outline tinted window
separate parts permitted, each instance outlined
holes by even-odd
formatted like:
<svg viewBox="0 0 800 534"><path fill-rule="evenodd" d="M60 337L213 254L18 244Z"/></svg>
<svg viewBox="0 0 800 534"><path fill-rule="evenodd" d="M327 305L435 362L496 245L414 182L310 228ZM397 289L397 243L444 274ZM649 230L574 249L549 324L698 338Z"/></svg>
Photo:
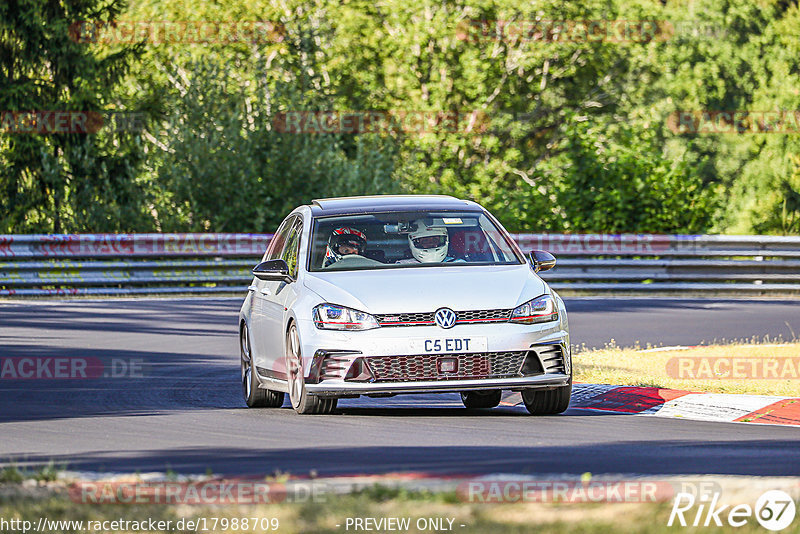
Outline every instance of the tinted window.
<svg viewBox="0 0 800 534"><path fill-rule="evenodd" d="M415 267L429 267L465 264L497 265L522 263L507 235L481 211L451 212L417 211L329 217L314 219L309 266L309 271L346 270Z"/></svg>
<svg viewBox="0 0 800 534"><path fill-rule="evenodd" d="M298 218L294 224L286 237L286 243L281 254L281 258L286 262L289 268L289 274L296 279L297 275L298 259L300 240L302 233L302 221Z"/></svg>
<svg viewBox="0 0 800 534"><path fill-rule="evenodd" d="M281 258L287 239L287 235L296 219L296 216L292 216L285 219L273 236L270 242L264 257L264 261Z"/></svg>

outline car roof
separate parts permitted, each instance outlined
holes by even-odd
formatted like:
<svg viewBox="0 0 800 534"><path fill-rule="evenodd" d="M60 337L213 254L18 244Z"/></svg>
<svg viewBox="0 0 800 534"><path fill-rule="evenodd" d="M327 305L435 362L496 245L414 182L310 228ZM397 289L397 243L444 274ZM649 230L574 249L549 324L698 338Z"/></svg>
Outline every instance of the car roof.
<svg viewBox="0 0 800 534"><path fill-rule="evenodd" d="M371 196L364 196L318 199L312 201L310 208L314 217L322 217L336 215L382 212L391 212L429 210L450 211L456 210L463 211L482 211L481 207L476 203L444 195L375 195Z"/></svg>

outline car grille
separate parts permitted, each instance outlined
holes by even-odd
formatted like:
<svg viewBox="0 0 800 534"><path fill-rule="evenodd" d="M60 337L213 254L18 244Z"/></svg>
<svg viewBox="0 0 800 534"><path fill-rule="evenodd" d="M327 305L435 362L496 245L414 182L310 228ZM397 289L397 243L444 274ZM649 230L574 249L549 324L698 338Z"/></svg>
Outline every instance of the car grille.
<svg viewBox="0 0 800 534"><path fill-rule="evenodd" d="M510 317L512 309L497 309L495 310L482 310L461 312L457 312L457 323L497 322L502 321L507 321Z"/></svg>
<svg viewBox="0 0 800 534"><path fill-rule="evenodd" d="M383 327L434 325L434 312L422 312L420 313L383 314L375 315L376 320ZM506 322L510 317L512 309L494 309L491 310L455 311L457 318L456 324L470 324L483 323Z"/></svg>
<svg viewBox="0 0 800 534"><path fill-rule="evenodd" d="M375 315L376 319L381 326L412 326L419 325L434 324L434 312L428 312L424 313L413 313L393 314Z"/></svg>
<svg viewBox="0 0 800 534"><path fill-rule="evenodd" d="M397 382L429 380L475 379L486 378L500 378L521 376L520 370L526 354L525 350L514 352L495 352L464 354L449 354L390 356L370 357L366 359L376 382L392 381ZM459 364L455 373L440 374L438 367L438 361L443 358L449 358L456 359Z"/></svg>

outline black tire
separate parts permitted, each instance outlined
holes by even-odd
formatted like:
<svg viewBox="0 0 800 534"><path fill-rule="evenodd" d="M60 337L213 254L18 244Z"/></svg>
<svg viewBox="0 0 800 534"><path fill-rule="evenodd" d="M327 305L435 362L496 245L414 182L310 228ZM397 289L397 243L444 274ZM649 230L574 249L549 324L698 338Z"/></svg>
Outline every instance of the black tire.
<svg viewBox="0 0 800 534"><path fill-rule="evenodd" d="M338 398L312 396L308 394L303 377L299 338L296 327L293 323L287 333L286 354L287 383L289 391L289 396L292 406L298 414L330 414L334 412L338 402Z"/></svg>
<svg viewBox="0 0 800 534"><path fill-rule="evenodd" d="M485 391L477 391L461 392L461 398L465 407L469 409L489 409L498 406L501 400L502 394L502 390L487 390Z"/></svg>
<svg viewBox="0 0 800 534"><path fill-rule="evenodd" d="M531 415L552 415L559 414L565 411L569 406L572 387L571 385L564 386L549 390L524 390L522 393L522 398L526 408Z"/></svg>
<svg viewBox="0 0 800 534"><path fill-rule="evenodd" d="M252 408L259 407L269 407L274 408L282 406L284 401L284 393L276 391L264 389L258 387L258 379L253 368L248 328L246 324L243 326L240 338L240 350L242 393L247 406Z"/></svg>

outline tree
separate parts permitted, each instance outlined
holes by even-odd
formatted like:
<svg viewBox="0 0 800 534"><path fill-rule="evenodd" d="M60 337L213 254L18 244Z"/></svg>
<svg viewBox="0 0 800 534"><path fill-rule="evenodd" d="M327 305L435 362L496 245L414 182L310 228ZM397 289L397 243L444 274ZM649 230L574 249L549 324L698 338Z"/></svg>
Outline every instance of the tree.
<svg viewBox="0 0 800 534"><path fill-rule="evenodd" d="M121 0L7 0L0 3L0 110L3 114L0 154L0 232L60 232L147 228L140 200L144 198L135 180L141 153L134 134L109 130L109 112L121 110L119 102L115 101L113 91L124 75L129 65L142 51L139 46L120 46L101 55L74 31L81 21L106 22L116 19L126 6ZM100 120L107 122L96 132ZM32 134L19 132L32 127ZM58 127L54 121L64 119Z"/></svg>
<svg viewBox="0 0 800 534"><path fill-rule="evenodd" d="M562 230L577 233L585 232L618 233L700 233L710 226L717 207L715 192L707 190L701 179L683 161L666 159L660 145L647 130L626 125L617 126L593 124L589 121L574 121L567 124L559 154L545 163L542 170L557 186L555 200L550 211Z"/></svg>
<svg viewBox="0 0 800 534"><path fill-rule="evenodd" d="M284 30L280 42L180 44L149 49L142 65L138 67L134 93L145 104L158 110L146 130L146 181L152 184L156 224L161 231L272 231L292 208L320 197L396 192L394 177L398 145L392 137L373 134L286 132L277 127L281 114L341 110L334 93L338 80L331 80L323 59L324 45L332 29L319 7L300 5L281 13L265 13L266 7L255 4L251 13L235 15L246 20L276 20ZM209 20L229 18L229 14L216 12L221 6L204 6L214 12L201 15ZM167 14L147 12L146 19L163 20ZM189 13L172 13L168 17L184 21ZM182 8L178 3L163 7L173 10Z"/></svg>

